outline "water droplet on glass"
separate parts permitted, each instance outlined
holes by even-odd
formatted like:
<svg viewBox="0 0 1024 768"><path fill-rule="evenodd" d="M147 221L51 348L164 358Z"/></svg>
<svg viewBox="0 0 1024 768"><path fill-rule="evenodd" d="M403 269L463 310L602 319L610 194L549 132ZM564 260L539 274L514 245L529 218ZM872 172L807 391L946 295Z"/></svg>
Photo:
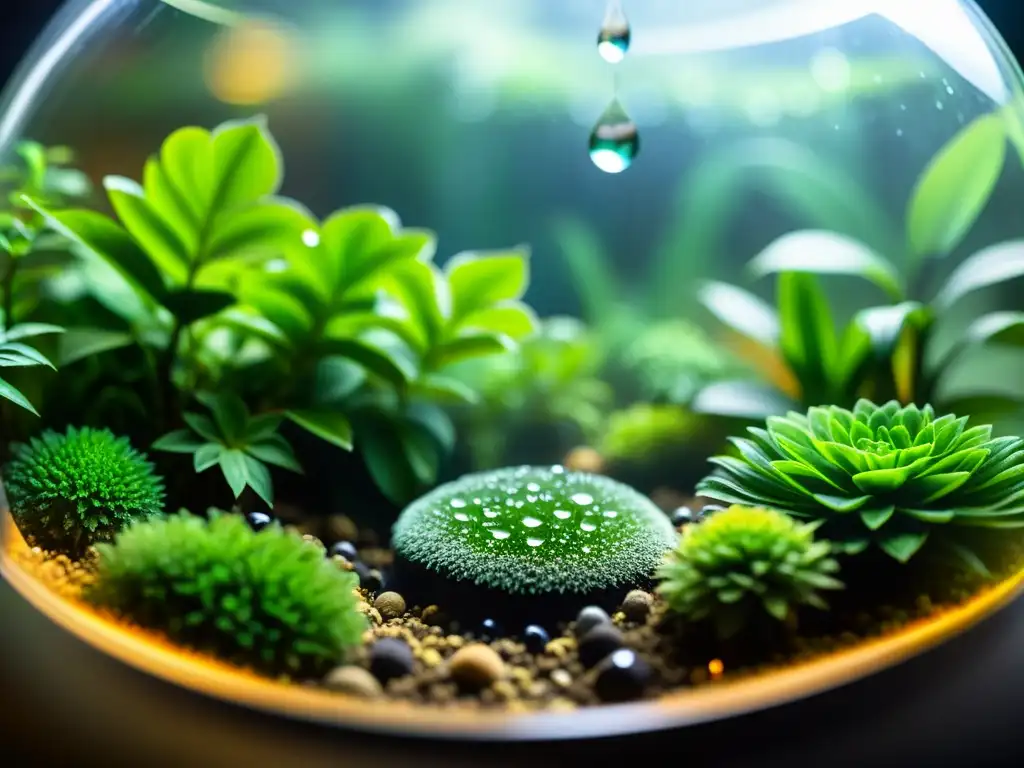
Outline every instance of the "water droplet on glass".
<svg viewBox="0 0 1024 768"><path fill-rule="evenodd" d="M571 497L572 501L579 505L583 506L592 504L594 501L593 497L589 494L585 493L576 493Z"/></svg>
<svg viewBox="0 0 1024 768"><path fill-rule="evenodd" d="M527 538L527 544L532 547L537 547L543 544L544 540L536 538Z"/></svg>
<svg viewBox="0 0 1024 768"><path fill-rule="evenodd" d="M499 516L499 512L492 510L488 508L484 510L484 516L491 519L495 518Z"/></svg>
<svg viewBox="0 0 1024 768"><path fill-rule="evenodd" d="M455 519L462 522L468 522L470 518L467 514L460 512L454 515Z"/></svg>
<svg viewBox="0 0 1024 768"><path fill-rule="evenodd" d="M617 517L617 511L612 510L608 510L604 512L604 517L609 518L613 518Z"/></svg>
<svg viewBox="0 0 1024 768"><path fill-rule="evenodd" d="M621 62L628 51L631 37L631 32L628 21L622 9L619 0L610 0L598 37L598 53L606 62L614 64Z"/></svg>
<svg viewBox="0 0 1024 768"><path fill-rule="evenodd" d="M529 492L534 493L539 493L541 489L540 485L532 482L527 484L526 488Z"/></svg>
<svg viewBox="0 0 1024 768"><path fill-rule="evenodd" d="M639 151L639 137L637 126L626 113L617 99L613 99L601 116L591 132L589 140L589 151L592 162L602 171L613 174L622 172L631 166Z"/></svg>
<svg viewBox="0 0 1024 768"><path fill-rule="evenodd" d="M495 529L491 531L492 536L496 539L500 540L508 538L511 534L509 532L502 530Z"/></svg>
<svg viewBox="0 0 1024 768"><path fill-rule="evenodd" d="M582 552L585 553L590 553L591 549L589 548L591 547L586 546L582 547Z"/></svg>
<svg viewBox="0 0 1024 768"><path fill-rule="evenodd" d="M450 506L457 509L466 507L466 503L463 499L459 498L453 498L450 502Z"/></svg>
<svg viewBox="0 0 1024 768"><path fill-rule="evenodd" d="M482 504L482 502L481 498L477 497L473 499L473 503L478 506Z"/></svg>
<svg viewBox="0 0 1024 768"><path fill-rule="evenodd" d="M565 520L570 518L572 513L566 510L556 509L553 513L555 517L561 520Z"/></svg>
<svg viewBox="0 0 1024 768"><path fill-rule="evenodd" d="M564 467L560 465L554 465L551 469L552 474L560 475L564 473Z"/></svg>
<svg viewBox="0 0 1024 768"><path fill-rule="evenodd" d="M594 531L598 527L594 524L586 522L580 524L581 529L586 532L590 532Z"/></svg>
<svg viewBox="0 0 1024 768"><path fill-rule="evenodd" d="M532 517L527 517L522 520L522 524L529 528L534 528L538 527L544 523L540 520Z"/></svg>

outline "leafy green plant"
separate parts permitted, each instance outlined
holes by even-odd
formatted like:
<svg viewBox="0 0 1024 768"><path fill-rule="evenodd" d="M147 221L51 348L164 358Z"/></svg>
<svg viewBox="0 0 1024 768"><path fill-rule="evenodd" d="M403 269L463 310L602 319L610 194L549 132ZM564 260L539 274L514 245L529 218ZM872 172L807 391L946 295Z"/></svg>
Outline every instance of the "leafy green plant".
<svg viewBox="0 0 1024 768"><path fill-rule="evenodd" d="M730 639L759 615L767 614L780 621L787 620L802 604L824 610L828 607L818 591L839 589L844 586L834 575L839 569L839 563L830 556L831 549L829 541L813 539L818 523L799 523L778 510L733 506L713 515L702 524L686 526L676 549L669 553L657 574L661 582L658 589L671 611L692 622L711 621L720 639Z"/></svg>
<svg viewBox="0 0 1024 768"><path fill-rule="evenodd" d="M984 209L1002 170L1006 148L1007 121L998 113L976 119L951 140L923 170L909 202L906 220L906 250L910 255L902 272L896 266L899 249L887 258L870 245L834 231L802 230L782 236L751 261L748 270L753 276L778 275L775 310L744 289L718 282L705 283L699 300L735 334L766 359L779 361L795 385L785 391L737 380L715 382L697 395L694 408L708 412L757 417L823 403L850 405L859 397L935 403L939 409L995 417L1020 409L1018 398L991 391L949 396L943 385L966 352L993 344L1021 345L1024 313L994 312L977 317L958 337L951 349L940 352L933 343L941 321L967 295L1024 276L1024 242L1012 241L991 245L965 258L933 293L926 290L940 259L959 247ZM889 303L859 310L843 330L834 325L827 298L816 277L823 275L855 276L876 285L887 297Z"/></svg>
<svg viewBox="0 0 1024 768"><path fill-rule="evenodd" d="M204 393L197 396L200 402L212 412L212 419L206 415L188 412L183 415L188 428L172 432L157 440L153 446L154 450L193 455L194 470L200 473L218 465L236 500L248 486L270 506L273 506L273 486L268 464L296 472L303 471L288 441L277 432L284 417L278 414L265 414L253 417L242 399L234 394L209 395Z"/></svg>
<svg viewBox="0 0 1024 768"><path fill-rule="evenodd" d="M64 329L50 324L24 323L3 330L3 317L0 313L0 368L30 368L43 366L55 369L54 364L38 350L27 343L30 339L49 334L63 333ZM11 383L0 377L0 398L12 402L16 405L36 415L37 411L21 391Z"/></svg>
<svg viewBox="0 0 1024 768"><path fill-rule="evenodd" d="M392 542L397 557L449 580L502 590L511 594L583 594L597 590L624 588L642 582L653 572L667 549L675 543L675 532L667 518L649 499L623 484L601 476L566 471L560 467L547 468L523 466L472 474L438 487L406 508L393 528Z"/></svg>
<svg viewBox="0 0 1024 768"><path fill-rule="evenodd" d="M1002 529L1024 527L1024 484L1019 467L1024 456L1024 441L1015 437L993 438L990 425L967 428L968 417L936 416L932 406L905 406L893 400L880 407L863 399L851 411L835 406L811 408L805 414L793 412L784 417L769 417L764 428L748 428L750 437L731 440L740 455L713 457L717 470L697 485L698 494L727 503L763 506L823 524L822 531L842 554L858 554L873 544L902 564L908 561L928 543L983 573L984 565L963 541L963 527Z"/></svg>
<svg viewBox="0 0 1024 768"><path fill-rule="evenodd" d="M117 309L133 333L124 337L123 344L140 343L154 351L161 412L165 425L176 420L174 389L187 331L195 324L237 303L231 288L242 270L298 242L311 225L310 216L292 201L274 197L283 178L279 152L262 119L225 123L212 132L192 126L175 131L146 163L143 184L118 176L105 177L104 186L119 223L96 211L55 209L28 197L28 203L45 217L53 229L112 265L131 288L133 301Z"/></svg>
<svg viewBox="0 0 1024 768"><path fill-rule="evenodd" d="M481 469L499 467L512 442L518 439L532 443L531 435L547 441L551 436L545 427L567 428L566 444L553 446L555 451L564 451L578 444L597 441L604 427L606 410L612 405L613 393L609 385L597 377L602 361L595 334L576 318L553 317L542 320L536 334L523 340L516 352L485 357L457 365L451 375L479 397L456 412L455 419L460 431L470 446L475 467Z"/></svg>
<svg viewBox="0 0 1024 768"><path fill-rule="evenodd" d="M13 458L4 468L4 483L14 519L26 539L43 548L78 556L92 543L109 539L128 523L162 513L164 482L155 474L153 465L124 438L115 437L109 430L69 427L64 434L48 430L25 444L13 446Z"/></svg>
<svg viewBox="0 0 1024 768"><path fill-rule="evenodd" d="M138 625L166 633L171 640L270 675L321 674L342 661L347 651L359 643L367 622L358 609L356 574L341 570L323 556L322 550L283 530L277 523L255 533L241 516L211 511L210 520L184 513L131 525L110 544L99 545L97 581L86 595L93 602Z"/></svg>

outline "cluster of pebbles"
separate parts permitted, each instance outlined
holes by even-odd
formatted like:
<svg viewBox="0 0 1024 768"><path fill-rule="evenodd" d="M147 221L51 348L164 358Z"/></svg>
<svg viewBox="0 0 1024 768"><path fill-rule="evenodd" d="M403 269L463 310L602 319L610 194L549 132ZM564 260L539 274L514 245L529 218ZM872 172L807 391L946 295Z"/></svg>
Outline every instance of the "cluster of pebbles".
<svg viewBox="0 0 1024 768"><path fill-rule="evenodd" d="M918 592L887 605L840 606L829 614L828 627L804 627L768 657L740 663L717 657L713 649L697 647L656 594L640 590L630 591L611 615L598 606L588 606L566 625L511 627L508 632L492 619L470 629L447 617L444 605L411 605L388 583L393 556L370 531L361 530L344 515L305 521L282 515L282 522L316 546L339 567L359 575L361 607L369 623L363 643L345 662L320 679L303 681L310 686L364 698L394 700L432 706L497 708L515 712L572 710L584 706L656 697L669 691L754 674L831 653L953 607L977 594L978 584L949 585L939 593ZM93 551L79 562L24 546L10 551L20 565L62 596L75 600L94 577ZM693 511L688 505L666 510L677 529L700 522L714 507ZM1024 565L1024 548L1018 548L1008 558L1001 575L1009 575ZM256 530L273 522L270 515L254 511L246 517Z"/></svg>

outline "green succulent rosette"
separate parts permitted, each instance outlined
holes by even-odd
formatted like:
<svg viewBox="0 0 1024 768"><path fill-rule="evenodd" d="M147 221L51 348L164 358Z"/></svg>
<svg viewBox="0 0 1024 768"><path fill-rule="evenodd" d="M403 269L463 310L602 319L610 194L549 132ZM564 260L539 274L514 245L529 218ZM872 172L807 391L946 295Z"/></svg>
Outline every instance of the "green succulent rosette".
<svg viewBox="0 0 1024 768"><path fill-rule="evenodd" d="M697 485L698 494L723 502L775 508L799 518L822 521L822 534L835 543L842 554L857 554L875 544L897 561L907 562L932 538L980 570L984 565L954 532L964 526L995 528L1024 528L1024 441L1017 437L993 437L991 425L967 426L968 418L951 415L936 416L931 405L902 407L895 400L880 406L862 398L851 411L835 406L810 408L806 414L794 412L767 420L765 428L749 428L750 437L731 439L739 455L713 457L717 469Z"/></svg>

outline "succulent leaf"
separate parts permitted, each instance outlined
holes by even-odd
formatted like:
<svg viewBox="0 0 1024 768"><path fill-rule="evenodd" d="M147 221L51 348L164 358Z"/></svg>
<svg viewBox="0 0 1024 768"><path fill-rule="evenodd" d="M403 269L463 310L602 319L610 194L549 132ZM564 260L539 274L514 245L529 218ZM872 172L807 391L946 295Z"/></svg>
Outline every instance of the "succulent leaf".
<svg viewBox="0 0 1024 768"><path fill-rule="evenodd" d="M799 518L823 523L823 531L844 553L862 552L871 541L899 562L907 562L931 540L934 527L941 526L946 537L953 536L957 525L1006 528L1024 527L1024 441L1016 437L993 438L991 425L968 426L968 418L948 414L937 417L931 405L902 407L894 400L880 406L862 398L851 411L835 406L809 408L806 414L791 412L783 417L769 417L764 428L749 428L750 437L732 440L740 456L721 456L710 459L716 470L698 485L698 494L726 503L756 505L780 510Z"/></svg>

